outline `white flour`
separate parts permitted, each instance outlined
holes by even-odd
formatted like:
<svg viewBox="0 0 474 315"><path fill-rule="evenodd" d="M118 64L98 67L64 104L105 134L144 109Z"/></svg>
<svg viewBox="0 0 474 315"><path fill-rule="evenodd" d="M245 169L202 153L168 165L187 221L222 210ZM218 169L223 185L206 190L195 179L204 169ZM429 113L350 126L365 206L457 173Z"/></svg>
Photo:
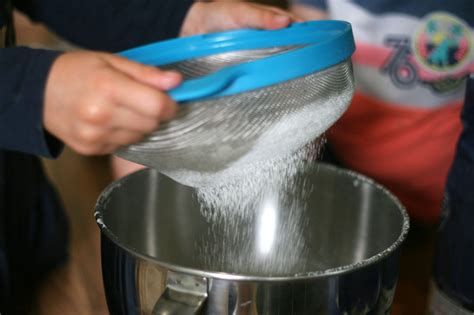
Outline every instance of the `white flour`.
<svg viewBox="0 0 474 315"><path fill-rule="evenodd" d="M307 254L305 243L305 237L302 232L306 223L305 216L306 205L304 203L305 198L311 191L312 185L297 175L307 164L313 162L317 156L323 140L316 144L309 145L289 156L279 159L256 163L240 169L238 175L227 181L220 181L221 185L202 187L197 190L202 212L210 224L209 230L197 243L207 268L216 271L268 276L290 274L303 270Z"/></svg>
<svg viewBox="0 0 474 315"><path fill-rule="evenodd" d="M292 87L291 83L286 83L287 91L279 91L280 94L285 92L293 96L280 104L280 110L269 114L261 123L266 122L268 126L257 132L252 132L252 128L257 128L261 125L257 123L250 124L251 128L247 127L242 130L253 135L243 140L227 142L225 137L234 136L232 132L226 129L233 129L221 122L218 126L226 128L213 130L213 138L209 137L210 146L206 146L195 140L199 148L195 150L189 155L184 154L174 157L174 167L169 169L163 168L167 161L159 160L160 155L153 155L153 166L179 183L194 187L225 185L230 181L240 181L245 174L245 169L257 169L268 160L274 157L285 157L301 148L310 141L319 137L344 113L352 97L353 89L343 89L330 92L330 88L323 89L331 96L315 99L314 95L302 89L301 94L297 94L288 87ZM275 95L279 98L283 97L275 91ZM262 104L255 104L256 107L262 107ZM232 104L240 107L243 104ZM272 121L269 125L267 120ZM164 158L170 160L169 156ZM298 85L292 88L297 89ZM271 100L267 100L270 105Z"/></svg>

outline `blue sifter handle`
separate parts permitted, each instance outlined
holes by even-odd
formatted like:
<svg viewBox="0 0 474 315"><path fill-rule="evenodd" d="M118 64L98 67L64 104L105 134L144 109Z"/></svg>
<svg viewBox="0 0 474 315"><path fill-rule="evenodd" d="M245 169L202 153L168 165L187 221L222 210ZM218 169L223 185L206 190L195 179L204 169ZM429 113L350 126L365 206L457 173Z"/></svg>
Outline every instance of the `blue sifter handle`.
<svg viewBox="0 0 474 315"><path fill-rule="evenodd" d="M171 40L144 46L120 53L120 55L135 61L150 65L157 66L234 51L269 48L287 46L297 46L298 48L279 54L273 55L253 61L230 66L198 79L188 80L168 93L178 102L185 102L225 96L252 90L294 79L328 68L350 58L355 49L354 41L350 24L342 21L310 21L312 22L295 23L287 28L276 30L241 30L203 35Z"/></svg>

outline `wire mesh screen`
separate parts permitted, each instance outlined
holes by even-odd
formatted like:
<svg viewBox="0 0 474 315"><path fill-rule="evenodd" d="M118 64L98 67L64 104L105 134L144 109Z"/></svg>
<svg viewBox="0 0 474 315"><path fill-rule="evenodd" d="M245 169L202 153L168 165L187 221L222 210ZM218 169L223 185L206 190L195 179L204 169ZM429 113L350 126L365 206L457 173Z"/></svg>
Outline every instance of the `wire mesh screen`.
<svg viewBox="0 0 474 315"><path fill-rule="evenodd" d="M351 63L350 59L321 71L299 78L274 85L234 95L201 101L196 101L182 104L175 119L165 124L141 142L123 149L117 154L127 159L158 169L181 183L193 186L204 186L215 180L215 174L221 177L223 172L227 172L231 176L232 170L248 164L275 157L289 154L316 138L330 127L346 109L352 96L354 87ZM167 65L166 69L174 69L182 73L187 78L194 78L211 73L229 65L250 61L298 48L296 47L277 48L227 53Z"/></svg>

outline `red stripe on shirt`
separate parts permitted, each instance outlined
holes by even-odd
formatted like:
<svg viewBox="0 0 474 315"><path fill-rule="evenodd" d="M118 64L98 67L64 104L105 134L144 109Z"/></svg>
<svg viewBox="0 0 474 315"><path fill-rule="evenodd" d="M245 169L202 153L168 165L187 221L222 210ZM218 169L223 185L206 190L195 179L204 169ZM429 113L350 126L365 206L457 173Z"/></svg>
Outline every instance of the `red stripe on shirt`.
<svg viewBox="0 0 474 315"><path fill-rule="evenodd" d="M408 209L409 213L416 219L432 223L437 221L444 189L445 180L454 155L455 145L461 131L460 116L461 102L450 103L435 109L410 108L399 104L390 104L360 93L356 93L352 104L348 110L328 133L328 138L337 157L346 165L355 170L368 175L384 185L396 195Z"/></svg>

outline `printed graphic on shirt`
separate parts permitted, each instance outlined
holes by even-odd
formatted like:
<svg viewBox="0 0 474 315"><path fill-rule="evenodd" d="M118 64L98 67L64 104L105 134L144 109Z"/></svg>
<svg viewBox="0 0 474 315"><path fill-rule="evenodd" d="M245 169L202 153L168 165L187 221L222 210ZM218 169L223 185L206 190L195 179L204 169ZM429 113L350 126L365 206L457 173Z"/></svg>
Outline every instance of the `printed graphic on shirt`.
<svg viewBox="0 0 474 315"><path fill-rule="evenodd" d="M385 45L392 48L392 51L387 61L382 67L381 72L389 76L393 84L399 88L403 89L412 87L419 81L416 65L412 63L410 59L411 55L411 41L409 37L401 36L388 36L385 40Z"/></svg>
<svg viewBox="0 0 474 315"><path fill-rule="evenodd" d="M446 13L434 13L425 18L419 29L415 33L412 47L415 59L425 70L436 73L448 74L464 68L471 61L472 55L472 41L469 28L465 22L454 16Z"/></svg>
<svg viewBox="0 0 474 315"><path fill-rule="evenodd" d="M382 69L382 73L387 74L395 86L402 89L410 88L417 84L425 85L430 88L436 93L446 93L460 87L466 74L470 72L469 67L472 61L473 47L470 30L466 23L456 17L446 13L434 13L421 20L419 27L412 36L398 36L388 35L384 42L386 46L391 47L393 51Z"/></svg>
<svg viewBox="0 0 474 315"><path fill-rule="evenodd" d="M474 1L459 0L432 2L434 1L400 1L390 0L382 1L360 0L327 0L327 9L331 18L349 21L352 26L357 47L353 57L355 81L358 90L364 94L381 100L387 103L416 108L431 109L451 104L464 98L464 81L467 74L474 71L474 42L472 38L474 22L474 17L469 9L474 6ZM322 0L294 0L305 4L318 3Z"/></svg>

